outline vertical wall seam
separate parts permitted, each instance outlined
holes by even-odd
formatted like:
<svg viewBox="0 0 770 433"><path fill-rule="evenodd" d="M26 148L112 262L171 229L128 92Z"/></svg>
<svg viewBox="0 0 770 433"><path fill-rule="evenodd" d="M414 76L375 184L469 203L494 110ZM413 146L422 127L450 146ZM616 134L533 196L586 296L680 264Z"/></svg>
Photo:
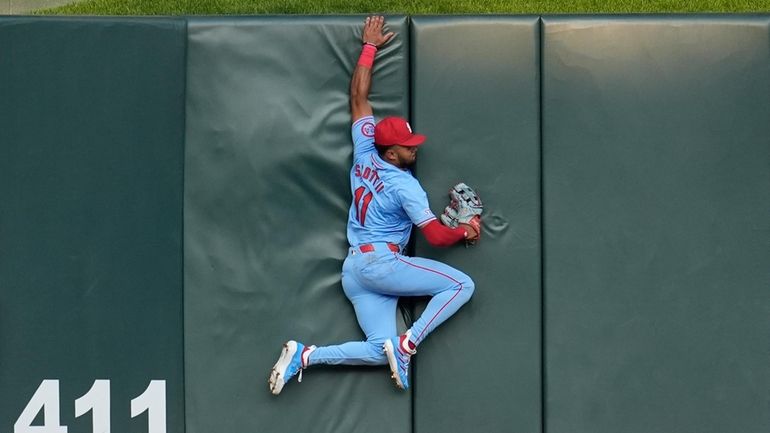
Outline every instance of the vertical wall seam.
<svg viewBox="0 0 770 433"><path fill-rule="evenodd" d="M181 151L182 155L182 192L181 221L181 244L182 254L181 279L182 283L181 294L182 362L182 433L186 432L187 411L186 392L186 344L185 299L186 277L185 266L186 262L185 249L185 233L186 181L186 155L187 133L187 103L189 66L188 61L189 31L189 21L186 16L183 20L184 30L183 57L184 73L183 77L182 110L182 147Z"/></svg>
<svg viewBox="0 0 770 433"><path fill-rule="evenodd" d="M407 15L404 22L404 55L406 80L407 82L405 89L407 97L406 106L406 112L402 115L414 126L412 115L413 111L413 89L411 65L412 65L411 28L412 23L411 17ZM412 300L399 301L399 308L405 323L408 328L416 314L416 302ZM407 243L406 248L407 255L416 256L416 236L412 235ZM411 365L413 382L411 387L414 392L414 379L416 375L416 362ZM414 408L414 403L412 403L412 413ZM412 422L414 417L412 415Z"/></svg>
<svg viewBox="0 0 770 433"><path fill-rule="evenodd" d="M413 108L413 91L414 87L413 72L413 53L414 51L412 35L412 16L406 15L405 26L406 41L404 46L407 51L405 58L407 63L406 67L407 83L407 109L406 118L413 122L412 116L414 112ZM417 363L413 362L412 369L411 399L410 410L410 432L416 433L416 404L417 386L416 382ZM413 235L410 240L410 253L415 256L416 246L415 238ZM416 304L412 301L411 308L411 314L412 318L416 316L415 312Z"/></svg>
<svg viewBox="0 0 770 433"><path fill-rule="evenodd" d="M539 175L540 179L540 278L541 304L541 335L540 348L541 354L540 358L541 364L540 376L541 380L541 433L547 433L546 409L547 411L546 364L546 299L545 276L545 226L544 222L545 214L544 187L545 166L544 157L544 136L543 138L544 126L543 110L544 102L543 92L544 86L544 57L543 53L544 43L544 25L543 18L541 15L538 20L539 37L538 40L538 63L539 69L538 73L539 95L539 121L540 171Z"/></svg>
<svg viewBox="0 0 770 433"><path fill-rule="evenodd" d="M414 111L413 92L414 88L413 75L414 75L412 70L414 62L413 56L412 25L412 17L407 15L405 22L405 27L404 31L406 39L404 45L406 52L405 59L406 63L407 86L406 90L407 94L407 111L405 114L405 118L414 126L414 122L413 115ZM416 254L416 236L411 236L407 246L408 255L409 254L413 256ZM419 127L415 125L415 128L419 131Z"/></svg>
<svg viewBox="0 0 770 433"><path fill-rule="evenodd" d="M413 124L412 113L414 113L414 84L412 78L412 65L414 64L412 56L412 17L406 14L404 22L404 49L405 51L404 58L406 62L406 112L403 116ZM411 393L411 399L409 407L409 430L414 433L416 424L414 413L417 399L417 363L412 360L411 385L409 388ZM409 312L409 317L403 317L408 330L415 315L415 311L417 306L413 301L403 307L402 314L407 311ZM417 249L416 236L411 236L407 245L407 254L414 256Z"/></svg>

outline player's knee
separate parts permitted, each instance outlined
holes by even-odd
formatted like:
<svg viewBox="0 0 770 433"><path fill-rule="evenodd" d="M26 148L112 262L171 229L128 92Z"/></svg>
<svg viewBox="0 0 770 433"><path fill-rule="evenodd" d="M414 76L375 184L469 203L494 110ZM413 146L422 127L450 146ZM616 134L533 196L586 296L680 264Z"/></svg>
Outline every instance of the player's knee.
<svg viewBox="0 0 770 433"><path fill-rule="evenodd" d="M460 292L458 295L463 303L467 302L471 297L475 289L475 285L472 279L466 275L460 282Z"/></svg>

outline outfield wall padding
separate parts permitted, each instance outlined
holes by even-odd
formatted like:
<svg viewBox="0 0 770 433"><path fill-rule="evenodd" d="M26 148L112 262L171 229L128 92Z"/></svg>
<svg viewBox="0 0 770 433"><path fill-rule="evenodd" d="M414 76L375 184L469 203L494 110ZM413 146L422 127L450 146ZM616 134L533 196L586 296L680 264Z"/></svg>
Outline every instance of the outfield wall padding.
<svg viewBox="0 0 770 433"><path fill-rule="evenodd" d="M148 414L130 418L131 400L142 394L152 380L166 380L166 431L183 433L182 224L186 21L179 19L0 18L0 432L14 432L14 424L44 379L59 380L60 423L71 433L91 432L91 413L75 418L74 401L88 392L95 380L110 380L110 406L112 432L147 432Z"/></svg>
<svg viewBox="0 0 770 433"><path fill-rule="evenodd" d="M748 17L558 17L544 19L543 64L543 119L547 426L548 433L668 431L710 433L734 432L757 433L770 431L770 363L770 285L770 18Z"/></svg>
<svg viewBox="0 0 770 433"><path fill-rule="evenodd" d="M447 249L432 248L421 235L417 235L416 254L445 262L468 273L477 285L471 301L420 345L413 372L415 433L486 431L539 432L541 427L540 246L539 47L539 17L417 17L412 20L412 50L413 126L428 137L418 156L417 174L429 195L432 209L439 214L448 203L448 189L461 180L476 188L486 204L482 240L476 247L466 248L461 244Z"/></svg>
<svg viewBox="0 0 770 433"><path fill-rule="evenodd" d="M276 397L268 392L267 377L285 339L323 345L364 338L339 281L347 247L345 229L350 197L348 173L351 162L349 83L359 53L363 16L140 18L0 17L0 432L14 432L14 424L44 379L60 380L56 406L69 433L92 432L93 411L75 418L73 404L97 379L110 380L111 432L147 433L150 414L130 418L130 404L154 380L165 380L166 431L191 433L292 432L464 432L627 433L650 432L770 432L770 326L770 16L766 15L386 17L397 37L377 54L370 98L377 118L401 114L428 137L415 168L436 213L442 212L450 185L464 180L478 189L486 204L483 238L475 248L432 249L418 233L409 252L444 261L468 273L476 283L475 296L421 345L414 361L409 392L395 390L386 367L313 367ZM424 308L425 299L404 303L412 316ZM40 410L32 426L52 423Z"/></svg>
<svg viewBox="0 0 770 433"><path fill-rule="evenodd" d="M402 432L411 430L411 394L397 392L383 368L314 368L306 372L302 383L291 382L278 398L270 394L266 380L285 340L292 338L309 344L324 345L363 340L352 306L341 289L341 269L348 247L345 234L350 195L348 175L352 161L348 84L360 50L361 17L336 18L252 18L192 19L189 24L186 181L185 196L185 297L187 428L192 433L262 431L285 432ZM378 115L402 114L408 109L408 30L405 17L389 18L389 27L401 35L379 53L370 100Z"/></svg>

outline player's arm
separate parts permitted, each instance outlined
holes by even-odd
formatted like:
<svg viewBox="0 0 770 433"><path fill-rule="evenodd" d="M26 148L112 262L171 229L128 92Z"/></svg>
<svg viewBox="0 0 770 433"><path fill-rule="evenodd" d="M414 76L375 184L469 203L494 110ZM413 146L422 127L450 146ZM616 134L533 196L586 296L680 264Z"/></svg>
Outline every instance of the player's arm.
<svg viewBox="0 0 770 433"><path fill-rule="evenodd" d="M363 45L362 52L358 62L354 70L351 82L350 95L351 114L353 122L363 117L372 115L372 109L368 97L371 86L372 68L374 59L377 49L386 43L394 36L393 31L383 34L384 22L384 17L380 16L366 17L364 26L362 39Z"/></svg>
<svg viewBox="0 0 770 433"><path fill-rule="evenodd" d="M478 238L478 233L471 225L463 224L455 228L451 228L443 225L434 219L429 222L419 227L427 240L431 245L439 247L444 247L452 245L462 240L474 240Z"/></svg>

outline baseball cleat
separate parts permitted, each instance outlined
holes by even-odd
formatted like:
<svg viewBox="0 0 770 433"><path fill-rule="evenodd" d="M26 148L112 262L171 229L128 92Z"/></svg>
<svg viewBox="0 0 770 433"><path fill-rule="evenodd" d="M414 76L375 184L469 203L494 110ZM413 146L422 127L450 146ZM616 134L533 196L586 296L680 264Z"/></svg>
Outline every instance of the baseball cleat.
<svg viewBox="0 0 770 433"><path fill-rule="evenodd" d="M412 355L416 353L416 350L409 350L408 341L412 331L407 331L407 333L401 336L397 336L385 341L383 349L387 357L389 366L391 371L391 377L394 381L397 387L404 390L408 389L409 385L408 380L408 372L410 359Z"/></svg>
<svg viewBox="0 0 770 433"><path fill-rule="evenodd" d="M269 379L269 386L272 394L277 395L281 392L286 383L293 377L299 373L298 383L302 380L302 370L307 367L308 358L310 354L317 347L313 346L305 346L301 343L291 340L283 344L283 348L278 360L272 369Z"/></svg>

